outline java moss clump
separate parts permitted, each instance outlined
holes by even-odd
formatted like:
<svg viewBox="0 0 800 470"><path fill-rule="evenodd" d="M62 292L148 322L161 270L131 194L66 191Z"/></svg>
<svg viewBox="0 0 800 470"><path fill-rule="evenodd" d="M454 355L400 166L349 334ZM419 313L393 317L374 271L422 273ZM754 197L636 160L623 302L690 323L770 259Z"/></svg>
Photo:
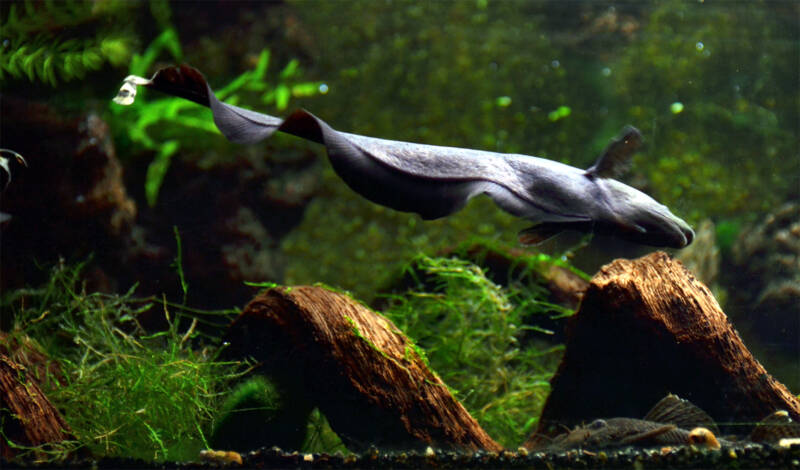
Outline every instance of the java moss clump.
<svg viewBox="0 0 800 470"><path fill-rule="evenodd" d="M281 388L264 376L254 376L234 388L227 396L221 409L210 440L212 448L245 452L265 446L277 446L283 449L306 449L314 446L316 451L333 450L317 443L325 431L320 429L325 426L318 412L312 422L312 406L303 400L299 400L290 392Z"/></svg>
<svg viewBox="0 0 800 470"><path fill-rule="evenodd" d="M196 342L199 335L196 321L189 320L179 308L154 299L135 299L132 289L121 296L87 292L81 280L81 268L62 265L55 266L47 284L39 288L13 291L4 296L2 306L4 312L13 311L14 325L8 340L30 338L60 369L59 377L38 377L48 398L62 413L75 438L48 451L53 460L85 447L96 457L128 457L149 460L196 460L199 451L208 447L207 438L221 401L220 395L244 370L244 364L217 361L218 348L212 345L202 346ZM154 315L162 321L165 329L154 332L145 331L136 319L143 315ZM42 449L29 449L38 455Z"/></svg>
<svg viewBox="0 0 800 470"><path fill-rule="evenodd" d="M450 388L491 437L506 447L515 448L527 438L533 429L549 390L549 380L561 355L562 348L538 341L526 341L524 348L521 343L524 333L531 328L524 323L531 314L548 314L551 308L548 303L537 303L537 298L528 298L526 303L519 302L512 292L492 282L481 268L469 262L455 258L435 258L420 256L408 266L417 282L408 292L390 297L386 315L425 352L430 366Z"/></svg>

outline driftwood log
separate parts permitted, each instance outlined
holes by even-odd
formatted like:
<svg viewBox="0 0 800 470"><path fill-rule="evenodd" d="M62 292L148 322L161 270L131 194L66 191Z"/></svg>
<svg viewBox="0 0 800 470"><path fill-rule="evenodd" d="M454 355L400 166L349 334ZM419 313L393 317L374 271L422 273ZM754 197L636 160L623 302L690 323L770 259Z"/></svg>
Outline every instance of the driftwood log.
<svg viewBox="0 0 800 470"><path fill-rule="evenodd" d="M310 401L324 413L332 428L351 450L363 450L372 445L382 448L422 449L428 446L445 449L478 450L500 450L501 446L491 439L449 391L444 383L428 367L409 341L392 322L348 297L319 287L272 288L253 299L231 326L226 337L234 354L252 356L263 363L265 372L288 388L296 390L296 399Z"/></svg>
<svg viewBox="0 0 800 470"><path fill-rule="evenodd" d="M707 287L700 282L680 263L661 251L633 261L619 259L605 266L594 276L584 296L579 310L568 322L565 356L551 382L552 390L543 410L537 435L551 435L563 432L565 426L573 426L596 418L617 417L642 417L652 405L670 392L687 399L705 411L720 424L723 432L745 433L751 425L777 410L785 409L795 421L800 420L800 400L767 372L748 350Z"/></svg>
<svg viewBox="0 0 800 470"><path fill-rule="evenodd" d="M17 449L7 443L6 438L15 445L30 447L59 442L71 438L69 427L57 409L52 405L43 392L33 374L24 366L16 362L4 353L0 353L0 420L3 424L2 430L5 438L0 437L0 454L5 458L10 459L17 453Z"/></svg>

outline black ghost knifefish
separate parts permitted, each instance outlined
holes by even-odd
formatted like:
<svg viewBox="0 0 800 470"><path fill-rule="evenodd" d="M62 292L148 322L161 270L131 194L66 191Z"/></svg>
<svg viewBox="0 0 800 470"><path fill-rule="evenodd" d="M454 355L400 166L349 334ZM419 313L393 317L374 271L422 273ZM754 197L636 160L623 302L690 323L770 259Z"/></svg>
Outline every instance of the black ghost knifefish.
<svg viewBox="0 0 800 470"><path fill-rule="evenodd" d="M120 104L132 104L138 86L145 86L175 96L181 97L211 108L215 124L226 138L236 143L254 143L281 131L325 145L334 170L355 191L370 201L401 211L418 213L425 219L435 219L449 215L464 207L469 199L479 194L487 194L499 207L515 216L532 221L535 225L519 233L520 242L527 244L539 243L564 230L604 233L650 246L682 248L692 242L694 233L687 223L671 213L669 209L642 192L615 179L641 143L641 134L633 127L626 127L620 136L609 145L593 166L585 170L540 157L405 142L369 137L337 131L308 111L298 109L285 120L224 103L218 100L200 72L186 64L160 69L150 79L134 76L127 77L114 101Z"/></svg>

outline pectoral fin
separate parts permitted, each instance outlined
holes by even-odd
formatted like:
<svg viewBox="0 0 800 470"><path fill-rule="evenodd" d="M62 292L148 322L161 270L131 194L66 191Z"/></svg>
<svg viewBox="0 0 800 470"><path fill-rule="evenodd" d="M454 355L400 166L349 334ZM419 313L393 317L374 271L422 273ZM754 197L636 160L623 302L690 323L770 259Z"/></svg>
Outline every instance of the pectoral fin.
<svg viewBox="0 0 800 470"><path fill-rule="evenodd" d="M588 233L592 231L592 227L593 221L588 218L561 216L563 220L557 221L540 222L519 232L518 239L521 244L528 245L533 245L541 243L555 236L564 231L573 230Z"/></svg>
<svg viewBox="0 0 800 470"><path fill-rule="evenodd" d="M620 445L627 445L651 439L676 429L676 425L667 424L662 426L661 426L628 436L619 441Z"/></svg>
<svg viewBox="0 0 800 470"><path fill-rule="evenodd" d="M526 228L518 233L518 239L521 244L526 245L534 245L539 244L551 238L560 233L565 229L564 224L558 223L542 223Z"/></svg>

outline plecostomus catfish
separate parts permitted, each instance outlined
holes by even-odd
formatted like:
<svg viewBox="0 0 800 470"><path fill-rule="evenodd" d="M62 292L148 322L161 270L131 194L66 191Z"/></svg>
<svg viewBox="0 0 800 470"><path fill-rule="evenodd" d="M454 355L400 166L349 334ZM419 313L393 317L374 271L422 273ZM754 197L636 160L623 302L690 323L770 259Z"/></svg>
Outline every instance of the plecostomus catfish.
<svg viewBox="0 0 800 470"><path fill-rule="evenodd" d="M524 446L532 450L559 451L574 448L600 448L631 445L640 447L678 445L694 445L714 449L720 448L722 444L733 444L725 439L718 439L719 431L713 419L702 410L691 403L674 395L670 394L661 400L641 419L619 417L596 420L550 439L539 435L532 436ZM800 436L800 423L793 422L786 412L779 411L770 415L757 425L749 437L749 441L770 443L777 442L780 438Z"/></svg>

